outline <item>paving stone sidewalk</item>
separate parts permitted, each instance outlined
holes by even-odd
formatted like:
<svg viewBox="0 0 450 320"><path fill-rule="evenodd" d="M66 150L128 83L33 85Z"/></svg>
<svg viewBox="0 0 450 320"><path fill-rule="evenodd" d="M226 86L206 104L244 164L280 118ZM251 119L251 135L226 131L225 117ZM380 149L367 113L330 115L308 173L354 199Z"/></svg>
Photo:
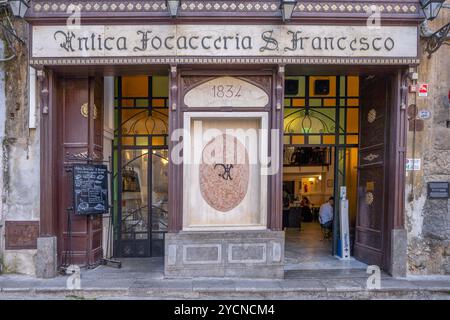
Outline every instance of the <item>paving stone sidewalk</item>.
<svg viewBox="0 0 450 320"><path fill-rule="evenodd" d="M363 269L323 270L297 270L287 271L285 279L281 280L227 279L200 278L194 279L164 279L161 260L155 259L149 259L136 262L126 261L121 269L108 266L102 266L89 270L82 270L81 290L68 290L66 284L67 276L61 276L51 279L38 279L30 276L7 274L0 275L0 299L243 299L247 300L252 299L443 299L450 300L450 276L412 276L402 279L395 279L385 274L381 276L381 289L367 290L366 284L368 276Z"/></svg>

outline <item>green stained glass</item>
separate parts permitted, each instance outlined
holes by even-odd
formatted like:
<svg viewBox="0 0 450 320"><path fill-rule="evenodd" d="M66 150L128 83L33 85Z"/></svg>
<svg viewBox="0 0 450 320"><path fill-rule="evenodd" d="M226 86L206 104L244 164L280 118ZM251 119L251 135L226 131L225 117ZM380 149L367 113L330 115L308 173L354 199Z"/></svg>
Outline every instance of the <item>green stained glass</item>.
<svg viewBox="0 0 450 320"><path fill-rule="evenodd" d="M299 92L298 96L300 97L304 97L306 96L305 91L306 93L306 80L304 76L300 77L299 78Z"/></svg>
<svg viewBox="0 0 450 320"><path fill-rule="evenodd" d="M167 76L153 76L152 79L152 93L153 97L168 97L169 89L169 77Z"/></svg>
<svg viewBox="0 0 450 320"><path fill-rule="evenodd" d="M339 82L340 88L339 95L343 97L346 96L346 87L345 76L340 76L339 78L340 84Z"/></svg>
<svg viewBox="0 0 450 320"><path fill-rule="evenodd" d="M136 107L147 107L149 103L148 99L136 99L135 104Z"/></svg>
<svg viewBox="0 0 450 320"><path fill-rule="evenodd" d="M309 106L312 107L318 107L322 106L322 100L320 99L310 99L309 102Z"/></svg>
<svg viewBox="0 0 450 320"><path fill-rule="evenodd" d="M136 145L141 146L147 146L148 144L148 137L136 137Z"/></svg>
<svg viewBox="0 0 450 320"><path fill-rule="evenodd" d="M284 99L284 106L287 107L291 107L291 99Z"/></svg>
<svg viewBox="0 0 450 320"><path fill-rule="evenodd" d="M339 131L340 133L344 133L346 129L345 109L340 109L339 114Z"/></svg>
<svg viewBox="0 0 450 320"><path fill-rule="evenodd" d="M309 144L321 144L321 137L319 136L310 135L308 138L309 138Z"/></svg>

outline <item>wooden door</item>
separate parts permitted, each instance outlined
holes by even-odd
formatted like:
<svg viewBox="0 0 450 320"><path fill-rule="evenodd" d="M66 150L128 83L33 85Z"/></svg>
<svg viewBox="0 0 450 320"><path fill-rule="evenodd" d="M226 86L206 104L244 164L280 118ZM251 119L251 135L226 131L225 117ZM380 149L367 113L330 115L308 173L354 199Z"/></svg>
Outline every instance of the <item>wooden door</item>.
<svg viewBox="0 0 450 320"><path fill-rule="evenodd" d="M59 140L58 157L60 165L58 169L59 173L58 226L58 257L59 265L77 264L90 266L98 263L102 257L102 216L83 216L75 215L73 211L72 178L71 166L75 163L86 163L88 159L103 160L103 120L102 81L91 78L59 78L61 85L58 94L58 134Z"/></svg>
<svg viewBox="0 0 450 320"><path fill-rule="evenodd" d="M388 81L386 77L361 78L361 84L360 95L361 99L360 126L360 141L358 175L358 210L356 222L355 252L354 254L357 259L368 264L384 267L384 251L386 238L385 225L387 223L386 212L385 186L387 177L385 176L387 135L389 90Z"/></svg>

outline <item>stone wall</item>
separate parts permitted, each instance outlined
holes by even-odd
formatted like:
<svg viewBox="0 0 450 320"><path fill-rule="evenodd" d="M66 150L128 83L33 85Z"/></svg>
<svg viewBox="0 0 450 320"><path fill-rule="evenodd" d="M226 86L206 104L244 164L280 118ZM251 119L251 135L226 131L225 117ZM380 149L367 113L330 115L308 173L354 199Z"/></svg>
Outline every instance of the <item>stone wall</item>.
<svg viewBox="0 0 450 320"><path fill-rule="evenodd" d="M2 143L4 139L5 129L5 118L6 114L5 105L5 77L4 64L0 62L0 142ZM3 215L4 217L3 208L3 161L3 152L0 152L1 157L0 158L0 275L3 268L3 250L4 246L3 235ZM0 42L0 58L4 58L4 43L2 39Z"/></svg>
<svg viewBox="0 0 450 320"><path fill-rule="evenodd" d="M28 82L28 49L26 45L16 43L15 48L17 55L14 59L1 63L0 98L0 128L4 127L4 134L0 131L2 154L0 165L3 173L0 177L1 187L1 206L0 223L3 227L6 221L34 221L39 220L39 129L29 129L29 114L28 101L29 97ZM3 252L2 257L5 272L25 273L33 275L35 271L35 261L36 250L5 250L4 227L1 230L0 252ZM16 19L13 23L18 34L22 39L26 39L28 34L28 25ZM10 56L12 52L5 44L4 56Z"/></svg>
<svg viewBox="0 0 450 320"><path fill-rule="evenodd" d="M427 182L434 181L450 181L450 130L448 122L450 118L450 108L447 97L450 86L450 46L444 44L429 60L427 54L422 52L421 64L418 69L419 78L418 83L429 83L429 97L421 97L410 95L409 104L416 103L418 110L431 110L431 118L423 121L424 126L423 130L408 131L407 158L420 158L422 163L421 170L417 171L407 171L406 182L406 225L408 233L408 270L410 274L450 274L450 200L427 199ZM430 24L431 30L437 30L450 21L450 10L441 9L439 17ZM425 41L421 40L421 48L425 48ZM416 123L416 129L420 129L420 124Z"/></svg>

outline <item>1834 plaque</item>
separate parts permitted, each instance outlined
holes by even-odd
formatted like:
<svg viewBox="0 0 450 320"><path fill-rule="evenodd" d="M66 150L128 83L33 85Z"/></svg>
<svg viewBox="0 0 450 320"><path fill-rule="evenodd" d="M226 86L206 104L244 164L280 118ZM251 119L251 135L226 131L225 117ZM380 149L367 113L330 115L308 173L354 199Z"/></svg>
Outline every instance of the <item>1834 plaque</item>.
<svg viewBox="0 0 450 320"><path fill-rule="evenodd" d="M74 212L79 215L102 214L108 212L108 171L106 165L78 164L73 166L73 172Z"/></svg>

